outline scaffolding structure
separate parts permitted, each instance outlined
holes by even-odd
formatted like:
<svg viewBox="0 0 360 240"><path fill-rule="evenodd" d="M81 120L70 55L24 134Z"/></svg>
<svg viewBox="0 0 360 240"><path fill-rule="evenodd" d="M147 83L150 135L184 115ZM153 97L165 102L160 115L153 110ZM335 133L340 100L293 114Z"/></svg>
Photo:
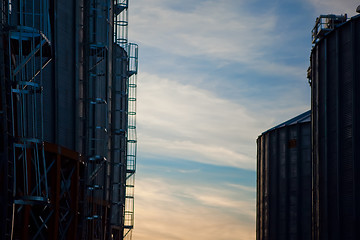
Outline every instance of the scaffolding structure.
<svg viewBox="0 0 360 240"><path fill-rule="evenodd" d="M8 202L12 204L11 213L7 212L5 238L18 238L19 231L14 231L20 223L25 224L25 220L29 226L33 226L36 231L30 232L24 228L23 236L31 236L36 239L44 239L43 233L52 213L49 209L49 194L47 174L49 170L46 163L44 147L44 128L43 121L44 107L42 87L45 80L43 76L44 69L52 59L51 48L51 36L49 12L49 1L20 1L3 1L3 10L7 13L5 49L6 62L7 70L5 74L6 82L5 86L6 94L4 105L6 110L6 117L8 121L7 135L9 144L8 169L8 189L12 194ZM43 211L41 215L34 213L40 210Z"/></svg>

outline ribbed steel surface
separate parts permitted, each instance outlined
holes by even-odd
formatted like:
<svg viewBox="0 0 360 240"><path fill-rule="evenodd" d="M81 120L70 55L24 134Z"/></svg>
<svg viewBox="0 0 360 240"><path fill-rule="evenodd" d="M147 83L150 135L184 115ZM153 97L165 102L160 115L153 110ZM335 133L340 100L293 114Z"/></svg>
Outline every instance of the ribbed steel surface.
<svg viewBox="0 0 360 240"><path fill-rule="evenodd" d="M257 140L257 240L306 240L310 239L311 233L311 141L310 110L263 133Z"/></svg>
<svg viewBox="0 0 360 240"><path fill-rule="evenodd" d="M313 240L320 240L337 239L348 240L360 239L360 169L359 148L360 144L359 121L360 107L359 103L360 49L360 17L356 16L323 37L314 47L311 54L312 107L313 151L313 167L314 171L313 180Z"/></svg>
<svg viewBox="0 0 360 240"><path fill-rule="evenodd" d="M79 61L76 57L81 44L78 40L78 32L76 32L77 18L79 15L79 9L77 1L53 1L51 8L54 15L50 15L53 27L53 34L54 42L53 46L54 58L50 66L45 73L44 80L44 109L46 114L44 116L44 133L45 141L56 143L67 148L78 151L75 147L76 136L75 131L76 116L79 114L76 111L76 105L78 101L76 98L76 85L78 81L77 69L79 65Z"/></svg>
<svg viewBox="0 0 360 240"><path fill-rule="evenodd" d="M114 45L113 52L113 64L115 67L112 82L112 99L111 103L112 111L112 127L111 131L115 134L112 134L111 139L110 155L112 160L113 167L112 168L112 176L111 180L112 188L113 189L111 198L113 203L111 207L111 225L114 227L118 227L124 225L123 212L123 207L125 204L125 192L126 178L126 173L123 166L126 166L126 150L127 148L125 135L127 127L127 108L128 104L127 87L127 77L128 62L123 60L127 58L127 53L123 48L117 45Z"/></svg>

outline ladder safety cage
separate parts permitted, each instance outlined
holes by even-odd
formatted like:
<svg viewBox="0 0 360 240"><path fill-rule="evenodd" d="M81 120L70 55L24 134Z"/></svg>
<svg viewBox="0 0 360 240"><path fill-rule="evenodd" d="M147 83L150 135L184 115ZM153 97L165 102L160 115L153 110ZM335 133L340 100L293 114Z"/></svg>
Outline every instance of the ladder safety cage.
<svg viewBox="0 0 360 240"><path fill-rule="evenodd" d="M132 239L132 231L134 224L134 196L135 176L136 166L137 144L136 121L136 110L137 88L138 57L138 45L133 43L129 43L127 47L129 65L128 66L128 112L127 135L127 149L126 172L126 192L125 199L124 222L124 228L127 230L124 233L124 239Z"/></svg>
<svg viewBox="0 0 360 240"><path fill-rule="evenodd" d="M111 224L111 233L115 238L113 239L123 239L124 233L124 211L126 203L125 197L126 193L126 180L127 142L128 106L128 64L129 60L127 51L128 35L128 0L113 0L113 22L114 26L113 31L113 41L114 45L113 50L113 79L111 87L111 126L112 132L110 148L112 167L111 189L112 191L111 195L112 199L111 210L111 216L110 220Z"/></svg>
<svg viewBox="0 0 360 240"><path fill-rule="evenodd" d="M128 43L128 0L114 0L114 40L115 48L123 50L124 54L117 54L115 50L115 60L114 69L120 69L120 71L115 71L115 82L112 86L113 90L113 95L112 97L114 102L112 112L112 116L113 134L121 135L121 140L115 141L112 147L112 156L114 156L114 173L118 173L113 175L113 202L112 206L116 213L122 211L120 222L113 221L120 216L117 213L112 220L113 224L120 223L122 229L122 239L131 239L134 222L134 184L135 178L134 174L136 169L136 148L137 144L136 133L136 78L138 63L138 46L132 43ZM115 151L120 151L120 154L116 155ZM120 124L120 126L115 125Z"/></svg>
<svg viewBox="0 0 360 240"><path fill-rule="evenodd" d="M125 49L128 42L128 0L114 0L114 43Z"/></svg>

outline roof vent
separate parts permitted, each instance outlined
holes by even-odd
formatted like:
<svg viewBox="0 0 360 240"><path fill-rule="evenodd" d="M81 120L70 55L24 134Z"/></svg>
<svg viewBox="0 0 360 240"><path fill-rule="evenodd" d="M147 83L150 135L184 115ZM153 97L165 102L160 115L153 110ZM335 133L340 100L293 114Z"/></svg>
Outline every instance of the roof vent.
<svg viewBox="0 0 360 240"><path fill-rule="evenodd" d="M359 5L356 10L357 13L360 13L360 5Z"/></svg>

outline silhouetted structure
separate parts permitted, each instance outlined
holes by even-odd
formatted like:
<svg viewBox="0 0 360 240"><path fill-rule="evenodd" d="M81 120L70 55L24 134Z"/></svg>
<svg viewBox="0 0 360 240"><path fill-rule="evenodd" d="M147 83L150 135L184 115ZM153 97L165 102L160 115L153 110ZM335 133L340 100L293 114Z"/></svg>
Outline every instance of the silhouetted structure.
<svg viewBox="0 0 360 240"><path fill-rule="evenodd" d="M332 239L353 240L360 239L360 124L360 15L356 16L347 21L346 16L323 15L324 22L336 24L324 25L326 32L320 36L314 35L314 46L311 53L311 66L309 74L312 92L312 131L313 153L313 240L328 240Z"/></svg>
<svg viewBox="0 0 360 240"><path fill-rule="evenodd" d="M3 0L0 6L1 27L0 36L0 213L0 239L131 239L134 220L134 178L136 162L136 81L138 54L137 44L128 43L128 0Z"/></svg>
<svg viewBox="0 0 360 240"><path fill-rule="evenodd" d="M311 236L311 131L310 119L311 112L308 111L265 132L257 138L257 216L256 221L257 235L256 240L308 240Z"/></svg>

